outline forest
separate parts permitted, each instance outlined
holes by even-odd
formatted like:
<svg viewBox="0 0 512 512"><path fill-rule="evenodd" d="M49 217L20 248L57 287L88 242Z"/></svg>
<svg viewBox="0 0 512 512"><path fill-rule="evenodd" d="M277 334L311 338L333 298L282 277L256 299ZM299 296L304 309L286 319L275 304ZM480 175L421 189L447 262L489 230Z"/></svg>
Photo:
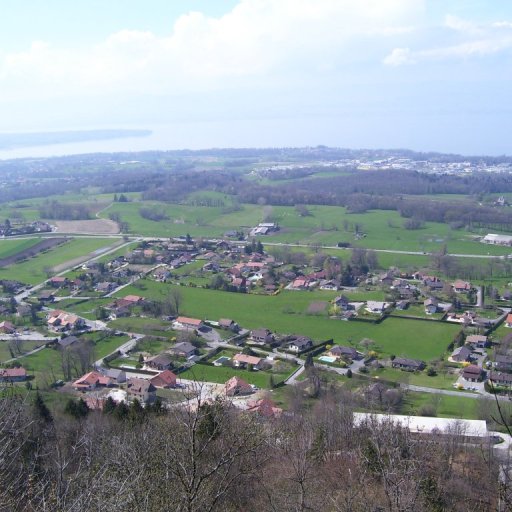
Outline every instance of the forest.
<svg viewBox="0 0 512 512"><path fill-rule="evenodd" d="M447 434L417 436L391 423L380 423L371 419L353 428L353 402L350 394L332 390L311 408L303 408L297 395L296 409L277 417L240 412L225 401L204 402L199 398L191 398L187 406L166 411L157 404L143 409L136 400L129 406L106 403L103 412L91 411L83 400L69 402L61 416L55 418L39 394L31 405L18 396L0 402L0 510L33 511L162 511L228 511L243 510L272 511L297 510L368 511L482 511L495 510L500 498L503 511L512 507L510 488L499 480L500 462L491 447L471 442L455 429Z"/></svg>

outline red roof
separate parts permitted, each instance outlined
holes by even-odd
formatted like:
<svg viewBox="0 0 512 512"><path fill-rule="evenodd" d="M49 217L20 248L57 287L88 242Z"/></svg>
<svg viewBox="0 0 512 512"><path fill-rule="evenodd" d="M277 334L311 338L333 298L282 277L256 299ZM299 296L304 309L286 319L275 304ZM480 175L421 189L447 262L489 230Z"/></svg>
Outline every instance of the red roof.
<svg viewBox="0 0 512 512"><path fill-rule="evenodd" d="M249 406L248 410L251 412L256 412L261 415L267 417L271 417L278 416L282 413L282 409L277 407L270 399L265 398L255 402L249 402L248 405Z"/></svg>
<svg viewBox="0 0 512 512"><path fill-rule="evenodd" d="M111 382L110 378L99 373L95 371L93 371L86 374L82 377L74 382L73 385L75 387L91 387L97 385L101 385L108 386Z"/></svg>
<svg viewBox="0 0 512 512"><path fill-rule="evenodd" d="M143 298L139 296L135 295L127 295L121 300L123 300L130 303L137 303L143 300Z"/></svg>
<svg viewBox="0 0 512 512"><path fill-rule="evenodd" d="M228 380L225 384L225 391L226 395L230 396L235 394L252 393L253 389L251 385L241 378L237 376L234 376Z"/></svg>
<svg viewBox="0 0 512 512"><path fill-rule="evenodd" d="M169 370L165 370L154 377L150 380L151 384L156 387L165 387L174 386L176 383L177 377L174 373Z"/></svg>
<svg viewBox="0 0 512 512"><path fill-rule="evenodd" d="M248 364L257 365L261 362L261 358L240 353L241 354L236 354L233 358L233 360L242 363Z"/></svg>
<svg viewBox="0 0 512 512"><path fill-rule="evenodd" d="M202 321L198 319L191 318L182 316L178 316L176 320L176 322L180 323L181 324L192 325L197 326L199 327L202 323Z"/></svg>
<svg viewBox="0 0 512 512"><path fill-rule="evenodd" d="M26 377L27 375L26 370L22 367L18 367L20 368L12 368L0 369L0 378L13 378Z"/></svg>

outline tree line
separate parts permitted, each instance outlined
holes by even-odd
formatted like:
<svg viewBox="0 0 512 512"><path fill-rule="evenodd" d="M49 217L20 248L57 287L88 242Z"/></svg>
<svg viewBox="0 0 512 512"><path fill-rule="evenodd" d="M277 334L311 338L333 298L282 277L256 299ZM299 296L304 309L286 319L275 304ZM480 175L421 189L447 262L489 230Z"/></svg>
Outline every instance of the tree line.
<svg viewBox="0 0 512 512"><path fill-rule="evenodd" d="M183 407L173 407L171 413L160 407L144 409L137 403L121 407L110 402L103 412L89 410L84 402L68 403L63 413L51 412L39 394L31 404L18 393L7 394L0 403L0 510L31 511L162 511L304 511L311 510L348 511L496 511L499 497L504 511L510 507L510 488L499 480L500 463L491 449L475 446L464 439L462 430L456 428L444 435L417 436L391 422L364 421L355 429L351 404L346 395L333 392L298 414L290 413L274 418L238 411L226 400L204 401L200 398L188 397Z"/></svg>

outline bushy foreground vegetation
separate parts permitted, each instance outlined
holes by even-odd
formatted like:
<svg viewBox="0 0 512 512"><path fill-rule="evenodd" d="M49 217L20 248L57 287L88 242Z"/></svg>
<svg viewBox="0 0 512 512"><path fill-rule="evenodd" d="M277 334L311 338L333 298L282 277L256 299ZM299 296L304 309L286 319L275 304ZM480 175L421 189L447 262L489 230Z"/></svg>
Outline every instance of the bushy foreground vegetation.
<svg viewBox="0 0 512 512"><path fill-rule="evenodd" d="M67 405L65 413L52 414L39 394L31 404L18 397L0 401L0 509L22 511L158 511L313 510L358 511L367 510L414 511L486 511L495 509L499 495L505 507L510 506L509 489L499 484L499 464L491 451L466 443L456 431L444 436L417 437L391 424L366 423L354 429L351 409L342 396L331 394L311 410L272 419L235 410L223 399L209 404L192 398L187 407L165 412L159 407L144 409L136 402L122 410L110 404L104 412L90 412L82 402Z"/></svg>

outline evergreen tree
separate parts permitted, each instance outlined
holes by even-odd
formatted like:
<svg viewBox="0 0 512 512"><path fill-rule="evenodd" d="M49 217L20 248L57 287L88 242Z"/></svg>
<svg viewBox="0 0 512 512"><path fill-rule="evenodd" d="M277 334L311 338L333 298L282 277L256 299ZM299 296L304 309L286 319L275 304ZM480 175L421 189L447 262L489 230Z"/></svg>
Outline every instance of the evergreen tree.
<svg viewBox="0 0 512 512"><path fill-rule="evenodd" d="M36 419L40 420L47 424L51 423L53 422L53 418L50 411L46 405L40 393L37 391L36 396L34 403L33 410Z"/></svg>
<svg viewBox="0 0 512 512"><path fill-rule="evenodd" d="M111 414L115 411L117 406L114 400L109 395L106 400L103 407L103 413L107 414Z"/></svg>

